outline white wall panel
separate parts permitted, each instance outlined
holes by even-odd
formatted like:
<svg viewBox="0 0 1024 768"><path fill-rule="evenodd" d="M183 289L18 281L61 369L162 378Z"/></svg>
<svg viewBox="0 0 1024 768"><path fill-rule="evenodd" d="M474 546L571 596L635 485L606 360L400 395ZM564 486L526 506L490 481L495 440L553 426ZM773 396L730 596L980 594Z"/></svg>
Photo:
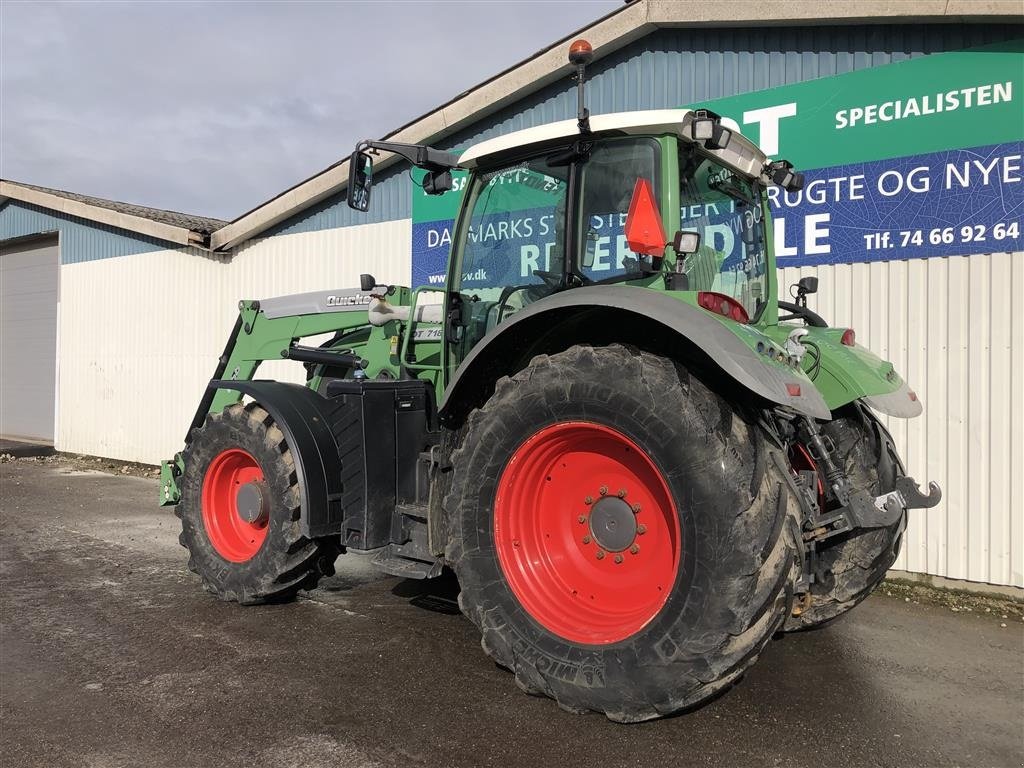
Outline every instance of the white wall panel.
<svg viewBox="0 0 1024 768"><path fill-rule="evenodd" d="M784 269L779 282L785 288L806 274L819 276L819 295L811 299L812 306L832 324L855 328L858 341L895 364L923 400L925 415L913 420L885 419L911 474L920 481L937 480L943 487L944 499L934 510L911 510L907 535L896 569L972 581L1024 587L1024 306L1024 253L997 253L975 256Z"/></svg>
<svg viewBox="0 0 1024 768"><path fill-rule="evenodd" d="M912 510L906 541L896 569L1005 585L1024 586L1024 308L1024 254L999 254L782 270L782 287L815 273L821 286L811 305L833 324L855 327L859 341L894 362L922 398L926 414L911 421L886 419L911 473L920 480L935 479L944 486L945 499L934 511ZM368 271L384 282L405 283L410 273L411 231L408 220L279 236L249 243L229 258L187 251L162 251L62 266L58 449L156 464L179 449L185 430L234 321L237 300L359 284L358 273ZM301 381L303 372L295 363L273 362L262 369L269 377Z"/></svg>
<svg viewBox="0 0 1024 768"><path fill-rule="evenodd" d="M155 463L179 451L186 430L236 317L238 300L325 289L357 286L360 272L371 272L381 281L407 283L410 275L411 232L409 220L273 237L248 243L230 258L185 250L159 251L61 266L61 311L58 450ZM261 366L261 376L303 382L305 373L298 363L279 361Z"/></svg>

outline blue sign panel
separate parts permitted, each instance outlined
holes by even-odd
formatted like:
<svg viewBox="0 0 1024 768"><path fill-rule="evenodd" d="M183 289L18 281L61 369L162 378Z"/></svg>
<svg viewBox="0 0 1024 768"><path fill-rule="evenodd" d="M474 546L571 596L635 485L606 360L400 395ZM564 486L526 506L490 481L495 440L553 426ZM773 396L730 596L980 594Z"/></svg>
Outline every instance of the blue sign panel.
<svg viewBox="0 0 1024 768"><path fill-rule="evenodd" d="M775 231L775 251L779 267L960 255L1024 249L1021 220L1024 215L1024 141L983 147L948 151L808 171L803 191L790 194L777 187L769 188Z"/></svg>

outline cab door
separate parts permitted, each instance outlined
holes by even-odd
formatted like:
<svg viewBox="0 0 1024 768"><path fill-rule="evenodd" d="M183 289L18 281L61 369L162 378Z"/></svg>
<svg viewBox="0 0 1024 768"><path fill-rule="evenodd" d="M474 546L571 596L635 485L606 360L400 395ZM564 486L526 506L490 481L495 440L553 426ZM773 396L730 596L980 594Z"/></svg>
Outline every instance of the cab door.
<svg viewBox="0 0 1024 768"><path fill-rule="evenodd" d="M565 240L567 213L570 207L570 184L573 163L560 162L557 156L550 153L475 172L469 184L459 220L449 269L446 314L447 370L449 377L476 345L502 323L530 304L561 289L565 281Z"/></svg>

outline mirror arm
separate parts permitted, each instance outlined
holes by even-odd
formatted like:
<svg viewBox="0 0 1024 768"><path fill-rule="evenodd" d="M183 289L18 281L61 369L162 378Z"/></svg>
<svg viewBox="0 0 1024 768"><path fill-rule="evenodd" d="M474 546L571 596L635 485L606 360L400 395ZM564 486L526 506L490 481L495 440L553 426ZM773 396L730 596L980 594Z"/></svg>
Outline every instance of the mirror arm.
<svg viewBox="0 0 1024 768"><path fill-rule="evenodd" d="M370 149L390 152L398 155L417 167L430 171L441 171L453 169L457 166L459 157L455 154L422 145L393 142L364 140L357 145L357 151L364 151Z"/></svg>

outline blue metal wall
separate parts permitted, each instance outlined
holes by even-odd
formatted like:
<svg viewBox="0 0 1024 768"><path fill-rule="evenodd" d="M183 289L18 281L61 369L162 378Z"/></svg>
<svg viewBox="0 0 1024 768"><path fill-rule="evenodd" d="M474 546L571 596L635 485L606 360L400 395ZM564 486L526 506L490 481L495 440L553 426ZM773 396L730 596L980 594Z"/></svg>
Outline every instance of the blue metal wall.
<svg viewBox="0 0 1024 768"><path fill-rule="evenodd" d="M127 255L178 248L178 245L95 222L61 213L19 201L9 200L0 207L0 241L11 238L53 232L60 232L60 251L61 263L66 264Z"/></svg>
<svg viewBox="0 0 1024 768"><path fill-rule="evenodd" d="M305 232L401 219L410 217L411 195L409 166L403 163L399 166L394 166L380 173L374 180L372 205L367 213L359 213L349 208L344 194L330 197L263 233L259 237Z"/></svg>
<svg viewBox="0 0 1024 768"><path fill-rule="evenodd" d="M1024 36L1022 25L905 25L892 24L835 27L703 29L661 29L601 60L589 70L588 105L594 114L643 109L670 108L887 64L939 52L959 50ZM372 213L358 214L347 208L342 195L331 198L268 231L265 236L407 218L411 216L411 192L405 166L382 175L375 186ZM508 132L576 116L575 83L565 78L439 143L442 148L461 147Z"/></svg>

